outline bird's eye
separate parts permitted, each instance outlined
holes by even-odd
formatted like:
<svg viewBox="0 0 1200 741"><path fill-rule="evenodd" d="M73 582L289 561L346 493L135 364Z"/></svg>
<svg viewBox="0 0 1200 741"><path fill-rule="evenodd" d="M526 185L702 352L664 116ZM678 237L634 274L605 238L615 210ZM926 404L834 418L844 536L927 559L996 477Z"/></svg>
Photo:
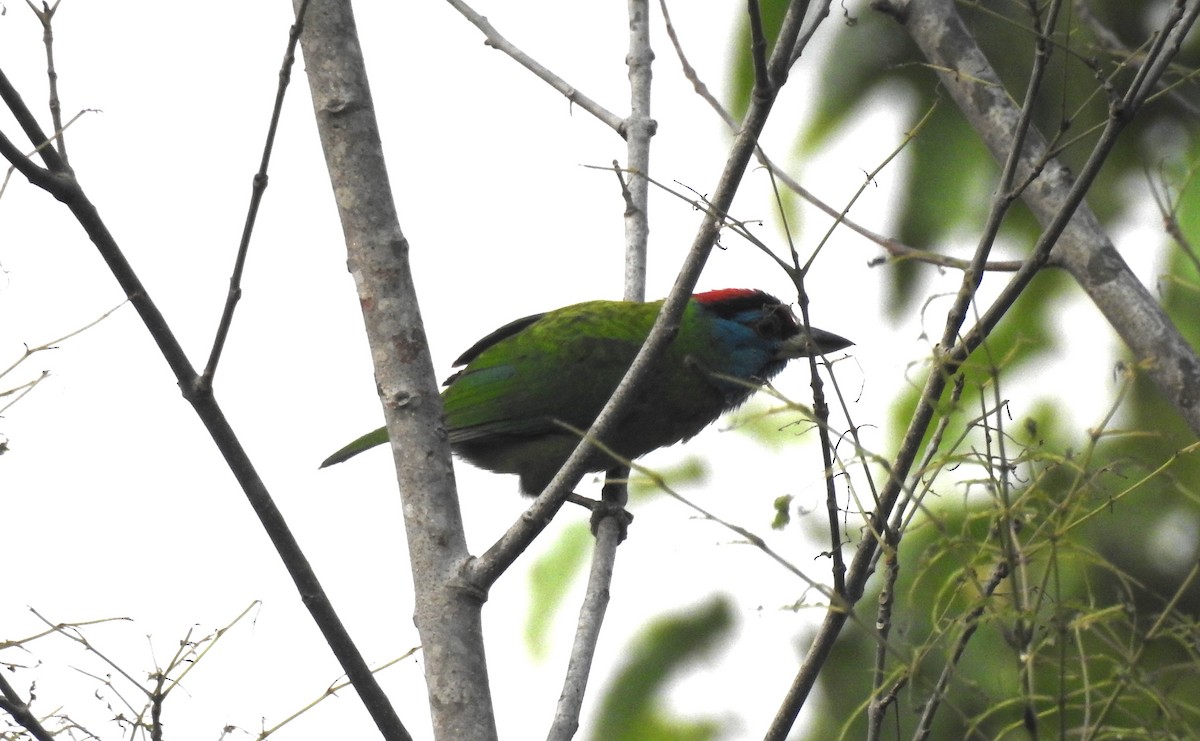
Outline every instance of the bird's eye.
<svg viewBox="0 0 1200 741"><path fill-rule="evenodd" d="M782 320L777 310L768 310L758 320L755 326L755 330L760 337L767 338L774 338L780 335L782 326Z"/></svg>

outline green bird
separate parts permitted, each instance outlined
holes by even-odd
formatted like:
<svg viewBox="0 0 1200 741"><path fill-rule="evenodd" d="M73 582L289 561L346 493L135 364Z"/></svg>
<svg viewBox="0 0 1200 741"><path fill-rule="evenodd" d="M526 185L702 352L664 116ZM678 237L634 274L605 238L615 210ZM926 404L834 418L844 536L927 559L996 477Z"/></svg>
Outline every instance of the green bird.
<svg viewBox="0 0 1200 741"><path fill-rule="evenodd" d="M518 475L521 493L534 497L545 488L581 440L576 430L588 429L629 368L663 306L662 302L593 301L581 303L512 321L478 341L455 361L454 367L465 366L445 381L442 396L446 429L453 452L469 462L489 471ZM759 386L779 373L791 359L836 351L854 344L840 336L814 328L804 331L786 305L761 290L725 289L693 294L683 314L678 333L605 443L618 455L630 461L658 448L690 439L722 414L743 404ZM322 463L322 469L389 441L385 427L349 443ZM587 471L605 471L617 462L597 448L588 459Z"/></svg>

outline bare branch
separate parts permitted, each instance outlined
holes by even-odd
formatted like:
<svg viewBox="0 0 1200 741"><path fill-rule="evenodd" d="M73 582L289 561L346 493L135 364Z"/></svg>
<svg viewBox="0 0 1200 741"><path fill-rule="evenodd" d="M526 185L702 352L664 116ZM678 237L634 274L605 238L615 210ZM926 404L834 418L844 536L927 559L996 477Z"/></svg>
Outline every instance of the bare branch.
<svg viewBox="0 0 1200 741"><path fill-rule="evenodd" d="M49 108L54 128L58 151L65 163L68 159L64 135L64 127L62 123L61 108L57 85L58 77L54 62L53 47L53 32L52 21L60 0L56 0L53 6L43 1L42 9L38 9L30 0L26 0L28 5L38 18L43 27L43 42L45 47L47 63L47 74L50 94L49 99Z"/></svg>
<svg viewBox="0 0 1200 741"><path fill-rule="evenodd" d="M409 262L409 244L402 233L390 184L357 26L349 3L342 0L316 0L311 6L301 41L317 126L346 243L350 271L356 283L392 449L403 510L415 596L414 620L423 644L427 689L435 738L459 741L492 741L497 737L482 634L481 610L487 592L457 576L469 558L443 418L443 410ZM394 737L409 737L388 703L391 719L376 718L381 731Z"/></svg>
<svg viewBox="0 0 1200 741"><path fill-rule="evenodd" d="M834 220L836 225L843 225L886 250L893 259L918 261L941 267L964 270L969 266L970 261L949 256L907 245L894 238L877 233L848 217L848 207L840 210L826 203L815 194L804 187L784 169L773 161L760 146L755 151L756 159L789 189ZM688 59L670 16L665 0L660 0L660 8L663 14L667 32L682 67L685 78L691 82L695 91L713 110L732 132L738 131L738 123L729 112L710 91ZM1023 261L1013 260L1009 261L989 261L984 268L989 271L1016 271ZM886 258L872 260L871 265L881 264Z"/></svg>
<svg viewBox="0 0 1200 741"><path fill-rule="evenodd" d="M457 10L469 21L483 32L486 38L486 44L508 55L524 67L549 84L572 103L590 113L602 122L624 137L627 133L624 128L626 121L604 107L569 84L514 45L499 33L484 16L477 12L461 0L448 0L451 6Z"/></svg>
<svg viewBox="0 0 1200 741"><path fill-rule="evenodd" d="M548 736L548 741L570 741L578 728L584 694L590 674L603 620L609 600L617 547L624 536L625 522L621 519L624 503L619 503L615 511L605 514L596 521L595 546L585 595L580 607L575 637L562 690ZM624 496L627 480L610 481L604 486L607 491L618 490L618 496Z"/></svg>
<svg viewBox="0 0 1200 741"><path fill-rule="evenodd" d="M0 672L0 709L7 713L37 741L54 741L55 735L50 733L32 711L29 705L12 686L4 675Z"/></svg>
<svg viewBox="0 0 1200 741"><path fill-rule="evenodd" d="M651 64L654 57L650 42L649 0L629 0L628 7L630 35L630 44L627 59L631 103L629 116L622 125L627 144L627 168L632 174L628 187L629 198L625 212L625 276L624 299L630 301L644 301L649 229L648 196L648 177L650 173L650 142L658 126L651 116Z"/></svg>
<svg viewBox="0 0 1200 741"><path fill-rule="evenodd" d="M268 168L285 96L295 59L295 51L303 26L302 22L307 10L308 0L302 0L296 13L297 20L291 27L285 53L279 74L279 82L258 172L253 179L252 192L232 274L225 304L207 362L199 380L203 387L210 388L232 323L234 310L242 295L241 280L253 231L261 201L268 183Z"/></svg>

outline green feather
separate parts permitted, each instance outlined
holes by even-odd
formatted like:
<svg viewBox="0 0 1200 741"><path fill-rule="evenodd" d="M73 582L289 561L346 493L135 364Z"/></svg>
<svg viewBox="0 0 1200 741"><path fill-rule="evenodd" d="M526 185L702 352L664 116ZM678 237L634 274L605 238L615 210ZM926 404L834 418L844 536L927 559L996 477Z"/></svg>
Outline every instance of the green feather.
<svg viewBox="0 0 1200 741"><path fill-rule="evenodd" d="M320 466L322 468L342 462L354 456L371 448L387 443L389 439L386 428L382 427L364 435L343 447L323 461Z"/></svg>

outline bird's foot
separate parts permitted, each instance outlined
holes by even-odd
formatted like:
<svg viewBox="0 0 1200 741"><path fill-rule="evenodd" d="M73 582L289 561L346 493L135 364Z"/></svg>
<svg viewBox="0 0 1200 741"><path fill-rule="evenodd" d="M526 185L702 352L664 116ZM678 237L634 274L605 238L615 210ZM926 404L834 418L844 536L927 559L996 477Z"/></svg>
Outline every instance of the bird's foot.
<svg viewBox="0 0 1200 741"><path fill-rule="evenodd" d="M590 526L593 536L597 535L600 524L606 517L614 517L619 529L619 542L626 538L629 524L633 521L633 516L621 503L604 500L595 500L572 492L567 497L567 501L585 507L591 511Z"/></svg>

